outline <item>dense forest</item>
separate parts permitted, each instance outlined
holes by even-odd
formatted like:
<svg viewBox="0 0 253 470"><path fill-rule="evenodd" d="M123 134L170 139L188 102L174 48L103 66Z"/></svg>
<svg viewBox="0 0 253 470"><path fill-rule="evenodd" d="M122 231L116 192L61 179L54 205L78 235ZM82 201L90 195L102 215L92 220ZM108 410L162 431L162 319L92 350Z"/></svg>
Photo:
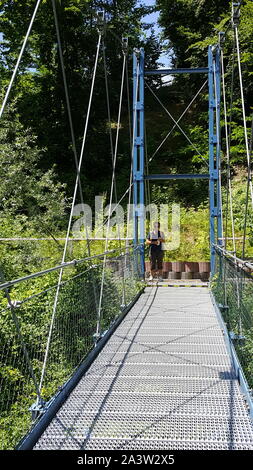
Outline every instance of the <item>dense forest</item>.
<svg viewBox="0 0 253 470"><path fill-rule="evenodd" d="M98 35L98 10L105 10L103 43L99 57L82 167L80 176L84 202L94 208L95 196L102 196L105 204L109 202L112 171L112 150L116 137L122 66L122 37L128 37L127 79L124 86L116 174L117 196L121 197L128 187L131 164L132 88L132 53L134 48L144 47L147 68L160 68L163 56L172 67L207 67L207 46L217 44L219 31L227 31L223 47L228 108L233 207L238 254L241 254L245 217L247 169L238 69L231 23L231 2L227 0L160 0L154 1L118 0L55 0L73 125L76 154L80 155L95 59ZM76 165L71 132L52 4L51 0L42 0L1 121L0 136L0 276L2 281L12 279L53 266L61 261L76 176ZM148 78L145 94L146 170L150 173L205 173L208 160L208 90L202 76L185 74L171 79ZM46 384L42 389L43 399L48 400L93 346L92 338L96 325L96 302L93 297L93 287L101 282L101 266L96 266L92 277L86 264L69 270L63 280L68 281L60 291L56 323L56 334L49 362L50 366ZM6 385L0 400L4 410L0 420L4 448L13 447L29 427L31 419L26 411L36 398L26 362L16 364L22 353L19 334L13 333L13 320L6 306L6 298L1 290L0 336L4 345L1 378ZM209 259L208 227L209 221L208 181L202 180L153 183L146 187L147 202L180 204L181 243L178 249L165 255L168 260L204 261ZM24 302L19 310L23 336L29 351L36 376L40 376L57 281L57 272L11 289L12 298ZM35 6L35 0L0 1L0 61L1 101L3 101ZM242 74L249 142L251 137L253 82L253 4L251 0L243 0L239 28ZM107 303L102 305L105 313L103 329L107 329L122 306L122 285L107 271L106 275ZM222 113L222 193L224 214L229 213L227 193L228 179L223 110ZM166 137L174 123L151 93L155 93L176 121L197 93L197 98L185 114L180 124L185 134L189 135L193 145L186 140L184 134L176 128ZM69 242L66 259L80 258L88 254L86 241ZM248 210L246 256L253 257L253 218ZM129 280L126 290L127 303L141 286ZM104 252L104 241L100 240L89 245L92 254ZM153 18L152 13L158 13L158 28L146 18ZM231 237L231 222L228 216L227 234ZM67 355L64 348L67 342L70 347ZM125 197L122 202L125 207L129 198ZM109 247L115 247L117 242L111 242ZM83 312L83 304L90 306ZM77 204L81 198L77 192ZM43 289L43 295L35 297Z"/></svg>
<svg viewBox="0 0 253 470"><path fill-rule="evenodd" d="M128 82L131 95L132 79L132 48L145 47L146 61L149 68L158 67L161 50L175 67L207 66L207 45L217 43L218 32L227 29L231 20L231 2L224 1L167 0L154 2L61 0L56 2L77 151L80 152L97 41L96 10L104 9L106 18L105 47L110 99L110 123L108 119L103 58L99 60L81 177L84 202L94 207L94 195L102 195L108 201L112 168L110 142L110 135L114 139L118 108L122 55L120 37L127 36L129 41ZM1 182L0 196L1 237L64 237L75 179L75 166L51 1L42 1L2 119L0 168ZM154 156L155 151L173 123L147 89L146 94L146 145L150 173L205 171L203 159L208 159L207 86L202 91L182 120L183 130L192 138L193 148L177 128ZM181 209L182 245L178 253L172 253L172 257L208 258L208 250L205 243L208 224L208 191L206 182L185 181L150 185L152 202L180 202ZM228 97L231 84L231 68L235 66L233 105L231 109L231 159L235 198L234 210L237 234L242 234L243 214L245 195L246 161L238 78L236 65L232 64L233 32L229 27L224 45L227 91ZM1 97L3 98L34 8L34 1L2 1L0 18L2 35L0 63ZM149 84L158 94L161 100L175 118L179 117L203 83L203 76L182 75L169 82L150 80ZM253 53L252 46L252 2L248 0L242 3L240 26L240 46L247 119L250 133ZM25 243L1 242L2 266L8 278L14 274L8 261L8 254L11 249L17 256L16 271L20 269L20 263L27 268L27 252L30 252L31 264L44 257L43 251L52 251L59 259L62 245L36 246ZM122 120L116 174L118 195L123 194L129 182L130 161L127 92L126 88L124 92ZM160 34L156 34L150 23L144 22L151 11L159 11ZM226 203L226 169L224 143L223 148L223 169L224 203ZM191 224L193 210L198 231ZM251 236L252 224L248 222L248 235Z"/></svg>

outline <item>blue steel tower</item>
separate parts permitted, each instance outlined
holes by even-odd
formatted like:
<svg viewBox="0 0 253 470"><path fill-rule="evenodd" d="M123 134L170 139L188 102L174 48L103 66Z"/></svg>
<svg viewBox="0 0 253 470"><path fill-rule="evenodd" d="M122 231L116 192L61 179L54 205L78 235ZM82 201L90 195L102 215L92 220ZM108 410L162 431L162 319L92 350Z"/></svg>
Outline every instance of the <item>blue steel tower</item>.
<svg viewBox="0 0 253 470"><path fill-rule="evenodd" d="M211 273L214 274L215 264L215 255L214 244L222 244L222 212L221 189L221 173L220 156L221 148L220 125L220 78L221 74L220 57L220 44L213 46L209 46L208 53L208 67L198 68L185 68L163 69L146 70L144 49L134 50L133 57L133 147L133 183L134 243L136 247L139 246L141 257L141 265L142 271L144 274L145 258L144 248L145 236L145 189L144 191L145 180L196 179L208 179L209 183L210 227L210 247ZM208 74L209 115L209 158L208 163L209 169L209 173L187 174L167 174L145 175L145 138L144 115L144 94L145 76L150 75L174 75L183 73L191 74L195 73Z"/></svg>

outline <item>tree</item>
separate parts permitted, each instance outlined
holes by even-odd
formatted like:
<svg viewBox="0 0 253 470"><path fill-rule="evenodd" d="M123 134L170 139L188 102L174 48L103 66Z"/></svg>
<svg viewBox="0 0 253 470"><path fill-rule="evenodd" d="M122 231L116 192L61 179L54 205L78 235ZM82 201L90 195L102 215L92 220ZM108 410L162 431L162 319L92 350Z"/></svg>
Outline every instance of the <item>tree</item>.
<svg viewBox="0 0 253 470"><path fill-rule="evenodd" d="M15 106L11 105L2 121L2 125L0 131L0 177L1 181L0 192L0 209L2 218L11 218L13 221L13 231L15 226L15 218L23 219L23 230L30 228L42 233L49 228L52 232L62 227L62 220L65 214L67 204L64 189L64 185L57 181L57 177L53 168L43 172L39 167L39 163L44 156L44 150L37 147L37 138L28 127L26 130L20 122Z"/></svg>
<svg viewBox="0 0 253 470"><path fill-rule="evenodd" d="M121 36L129 36L129 50L140 45L140 19L150 9L138 4L136 0L114 1L56 0L58 18L75 132L78 152L80 151L93 69L98 35L97 28L96 10L104 8L106 17L106 30L104 39L106 46L106 66L109 82L111 113L112 121L117 118L120 83L120 73L122 61L121 46ZM55 163L59 180L67 183L67 193L69 197L72 193L75 176L75 165L73 155L62 79L57 47L51 0L41 3L34 25L27 50L22 62L21 72L15 84L13 92L17 97L17 108L20 115L20 120L24 127L30 127L37 137L37 146L45 150L44 158L40 162L41 168L48 169ZM95 195L108 189L108 181L111 175L111 153L109 136L103 60L100 55L90 118L83 170L81 175L84 191L84 199L90 203ZM3 40L1 45L3 74L2 85L6 84L13 66L34 7L34 2L30 0L22 1L12 2L0 2L1 8L0 21L3 33ZM125 187L125 174L130 168L129 141L129 132L126 121L123 127L119 163L120 186ZM153 41L147 49L147 56L157 57ZM103 177L98 179L95 171L99 165ZM149 61L155 64L155 58ZM123 113L127 111L125 103ZM94 185L92 189L90 182Z"/></svg>
<svg viewBox="0 0 253 470"><path fill-rule="evenodd" d="M157 0L157 6L160 10L159 22L163 30L164 39L168 39L168 48L172 54L172 62L174 67L201 67L207 65L207 49L209 44L217 44L219 31L226 31L226 39L223 46L226 76L225 75L229 118L231 113L232 128L231 133L231 153L232 161L236 164L246 164L244 135L242 121L242 114L236 52L235 53L235 67L233 63L233 30L230 24L232 3L225 0ZM241 14L239 28L240 45L246 112L249 122L251 118L252 108L251 98L253 90L253 77L251 72L253 63L253 30L252 26L253 6L251 0L245 0L241 6ZM194 122L191 116L184 129L201 149L203 154L207 156L207 111L207 93L205 99L193 108L194 112ZM171 91L176 91L180 96L180 101L186 105L198 90L203 81L203 77L196 74L196 76L185 75L181 76L176 76L171 87ZM184 158L193 163L198 161L198 157L194 155L190 156L188 147L182 139L182 150L178 150ZM231 111L229 102L231 90L231 72L234 67L233 104ZM205 139L206 147L202 146Z"/></svg>

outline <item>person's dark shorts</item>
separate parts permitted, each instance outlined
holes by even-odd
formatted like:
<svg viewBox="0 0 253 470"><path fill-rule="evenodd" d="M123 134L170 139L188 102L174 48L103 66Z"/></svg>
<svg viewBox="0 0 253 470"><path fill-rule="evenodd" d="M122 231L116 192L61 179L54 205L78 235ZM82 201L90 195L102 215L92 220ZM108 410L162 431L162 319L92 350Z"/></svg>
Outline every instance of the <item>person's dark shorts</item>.
<svg viewBox="0 0 253 470"><path fill-rule="evenodd" d="M151 270L157 270L155 269L162 270L163 266L163 251L161 250L154 250L153 252L152 250L150 254Z"/></svg>

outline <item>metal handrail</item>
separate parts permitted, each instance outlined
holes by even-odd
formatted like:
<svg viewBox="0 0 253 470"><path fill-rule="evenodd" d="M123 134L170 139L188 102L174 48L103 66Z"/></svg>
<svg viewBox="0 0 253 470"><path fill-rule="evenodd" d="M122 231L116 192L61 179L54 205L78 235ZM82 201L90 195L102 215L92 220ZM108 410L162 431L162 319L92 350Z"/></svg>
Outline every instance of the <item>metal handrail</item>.
<svg viewBox="0 0 253 470"><path fill-rule="evenodd" d="M137 247L131 247L127 246L129 247L120 247L116 249L106 251L106 252L88 257L79 259L75 259L71 261L62 263L58 265L51 268L46 269L14 280L4 282L4 283L0 284L0 290L7 289L19 283L32 279L45 275L58 270L67 268L68 267L83 263L83 262L88 261L95 259L103 258L106 255L112 254L121 251L122 251L139 248Z"/></svg>
<svg viewBox="0 0 253 470"><path fill-rule="evenodd" d="M238 257L232 252L229 251L225 249L221 246L215 244L215 245L212 246L214 247L216 251L218 251L225 256L232 259L235 264L242 268L244 267L247 268L251 269L253 272L253 263L250 262L246 260L243 260Z"/></svg>

